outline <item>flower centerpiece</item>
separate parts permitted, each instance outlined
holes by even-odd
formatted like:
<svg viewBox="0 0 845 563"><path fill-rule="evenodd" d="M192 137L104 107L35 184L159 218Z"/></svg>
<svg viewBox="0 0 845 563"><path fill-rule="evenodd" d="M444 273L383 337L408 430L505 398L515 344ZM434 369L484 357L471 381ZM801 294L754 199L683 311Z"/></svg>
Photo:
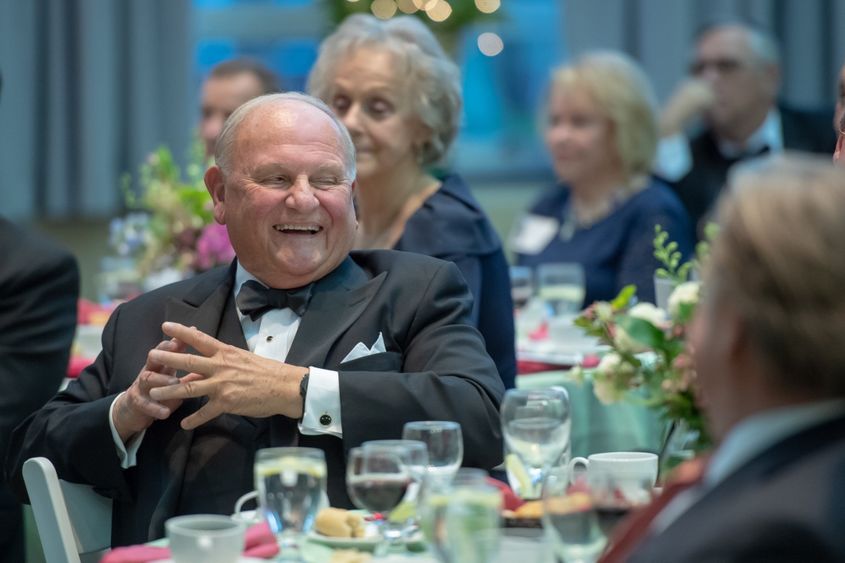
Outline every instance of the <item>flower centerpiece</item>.
<svg viewBox="0 0 845 563"><path fill-rule="evenodd" d="M699 300L700 282L688 280L692 271L704 260L709 249L708 239L698 245L695 259L682 263L675 242L667 242L669 236L658 226L655 238L655 256L662 265L656 274L671 279L674 287L665 310L650 303L636 302L636 286L628 285L610 302L602 301L592 304L576 319L575 324L610 348L594 369L575 368L575 377L591 379L596 397L605 404L628 399L656 410L675 428L673 448L694 451L706 449L710 444L702 416L695 399L695 372L686 348L687 329ZM716 227L708 226L708 238L713 236Z"/></svg>
<svg viewBox="0 0 845 563"><path fill-rule="evenodd" d="M123 178L127 207L132 211L124 217L113 220L110 229L110 244L118 256L131 259L140 278L144 280L143 289L149 289L230 262L234 255L225 227L216 223L213 218L211 198L204 185L203 174L208 163L204 157L201 146L196 143L184 175L167 148L162 146L152 153L140 169L137 194L129 188L131 181L129 177Z"/></svg>

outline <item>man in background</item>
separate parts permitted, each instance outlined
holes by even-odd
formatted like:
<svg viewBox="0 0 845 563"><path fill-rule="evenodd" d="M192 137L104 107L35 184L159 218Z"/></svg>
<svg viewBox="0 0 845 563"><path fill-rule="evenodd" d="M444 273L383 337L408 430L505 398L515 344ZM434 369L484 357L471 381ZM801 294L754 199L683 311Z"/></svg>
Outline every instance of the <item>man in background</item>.
<svg viewBox="0 0 845 563"><path fill-rule="evenodd" d="M836 109L834 119L834 127L837 132L837 143L833 158L835 162L841 165L845 165L845 63L840 70L837 88L837 96Z"/></svg>
<svg viewBox="0 0 845 563"><path fill-rule="evenodd" d="M76 325L77 300L79 293L79 274L76 260L68 251L34 231L27 230L0 216L0 460L5 456L12 430L27 416L42 406L58 389L67 370L70 349ZM0 563L19 563L25 561L22 508L4 480L0 484Z"/></svg>
<svg viewBox="0 0 845 563"><path fill-rule="evenodd" d="M258 96L280 91L278 78L272 71L258 62L247 59L233 59L220 63L213 67L202 86L201 115L199 130L204 146L207 159L213 156L216 140L222 130L224 122L235 109L247 101Z"/></svg>
<svg viewBox="0 0 845 563"><path fill-rule="evenodd" d="M655 171L672 184L701 235L704 221L725 183L728 169L737 162L769 152L776 153L787 149L830 154L836 140L830 131L830 113L801 111L777 103L781 75L778 48L773 38L761 30L744 24L731 22L707 26L698 34L690 70L691 78L683 83L667 104L661 116L661 140Z"/></svg>

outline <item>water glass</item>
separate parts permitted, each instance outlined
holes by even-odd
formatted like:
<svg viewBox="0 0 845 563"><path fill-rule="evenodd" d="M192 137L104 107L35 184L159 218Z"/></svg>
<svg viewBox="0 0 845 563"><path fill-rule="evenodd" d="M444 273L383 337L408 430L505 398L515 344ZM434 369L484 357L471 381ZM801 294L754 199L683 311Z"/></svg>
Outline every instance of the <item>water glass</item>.
<svg viewBox="0 0 845 563"><path fill-rule="evenodd" d="M473 563L485 563L496 559L500 540L502 495L498 488L476 480L479 475L471 476L465 473L460 482L428 493L423 504L422 513L422 528L425 536L435 554L440 561L446 563L468 562Z"/></svg>
<svg viewBox="0 0 845 563"><path fill-rule="evenodd" d="M553 309L556 315L575 314L583 308L585 295L585 279L584 268L580 263L548 263L539 265L537 269L537 287L538 297L547 302Z"/></svg>
<svg viewBox="0 0 845 563"><path fill-rule="evenodd" d="M294 447L263 448L257 452L254 469L260 509L270 528L276 536L280 549L280 558L284 560L302 561L299 545L301 536L312 529L326 483L326 464L323 451L315 448Z"/></svg>
<svg viewBox="0 0 845 563"><path fill-rule="evenodd" d="M569 398L565 389L558 387L544 389L512 389L507 391L501 407L501 421L507 449L506 466L512 486L523 498L530 499L540 498L542 484L547 470L561 462L569 448L571 423Z"/></svg>
<svg viewBox="0 0 845 563"><path fill-rule="evenodd" d="M585 487L570 487L568 468L560 467L549 471L543 486L543 511L542 522L547 537L551 542L556 556L567 563L592 563L598 559L606 544L606 538L599 525L599 518L594 506L590 491Z"/></svg>
<svg viewBox="0 0 845 563"><path fill-rule="evenodd" d="M463 458L463 446L461 428L458 423L451 421L419 421L406 423L403 429L402 439L421 441L427 445L429 460L427 471L427 484L432 487L437 488L449 483L461 465Z"/></svg>

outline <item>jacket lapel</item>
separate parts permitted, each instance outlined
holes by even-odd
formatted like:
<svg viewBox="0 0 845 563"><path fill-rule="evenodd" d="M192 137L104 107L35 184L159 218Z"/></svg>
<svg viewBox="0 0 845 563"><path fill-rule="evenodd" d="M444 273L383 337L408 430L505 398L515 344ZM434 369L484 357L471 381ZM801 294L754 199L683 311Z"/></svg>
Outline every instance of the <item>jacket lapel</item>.
<svg viewBox="0 0 845 563"><path fill-rule="evenodd" d="M375 295L387 275L383 273L371 279L351 258L347 258L333 273L317 282L314 289L314 294L303 317L287 358L287 363L302 366L325 366L327 357L335 344L342 335L364 311Z"/></svg>
<svg viewBox="0 0 845 563"><path fill-rule="evenodd" d="M221 268L200 277L195 287L183 298L172 298L166 303L165 316L166 320L193 327L224 342L246 349L246 344L231 297L235 267L234 262L228 269ZM185 401L175 414L162 422L172 427L165 430L173 435L166 443L166 455L163 456L162 479L166 483L161 498L154 511L150 523L150 533L156 537L160 536L164 521L175 513L180 495L194 431L185 431L179 426L180 420L199 409L205 399L190 399Z"/></svg>

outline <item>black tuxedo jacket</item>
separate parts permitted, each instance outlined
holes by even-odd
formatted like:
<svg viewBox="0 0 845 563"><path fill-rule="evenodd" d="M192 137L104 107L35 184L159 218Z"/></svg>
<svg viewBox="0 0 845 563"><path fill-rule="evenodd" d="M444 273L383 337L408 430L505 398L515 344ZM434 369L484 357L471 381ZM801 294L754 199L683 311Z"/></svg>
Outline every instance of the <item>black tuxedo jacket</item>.
<svg viewBox="0 0 845 563"><path fill-rule="evenodd" d="M672 563L677 562L716 563L845 562L845 413L837 419L820 424L787 438L756 457L709 491L659 535L646 540L628 560L632 563Z"/></svg>
<svg viewBox="0 0 845 563"><path fill-rule="evenodd" d="M502 454L498 407L505 389L476 329L470 326L471 296L455 265L428 257L392 251L353 252L334 272L317 282L286 361L295 365L321 367L339 371L343 440L329 436L299 436L295 421L279 415L262 421L227 414L215 421L215 435L196 446L198 430L183 431L178 422L199 407L201 399L186 401L172 416L149 427L138 453L137 466L121 470L108 423L109 407L118 393L126 389L138 375L148 351L163 339L161 324L164 319L194 326L230 344L246 348L232 297L234 267L217 269L139 297L117 309L104 330L102 355L74 383L16 429L9 467L19 487L21 466L28 457L43 455L51 459L62 479L91 484L114 500L113 545L143 542L163 535L163 522L174 514L201 511L232 512L234 496L252 489L252 461L256 447L300 444L324 449L328 466L328 491L332 505L349 506L344 481L346 451L366 440L400 437L404 422L429 419L454 420L461 423L465 450L463 464L488 468L500 463ZM359 341L371 347L381 332L387 351L344 363L343 359Z"/></svg>
<svg viewBox="0 0 845 563"><path fill-rule="evenodd" d="M718 149L717 143L710 130L706 130L690 139L690 149L693 163L689 172L677 182L670 183L687 210L700 237L703 228L702 219L706 219L725 184L729 169L740 160L724 157ZM833 155L836 139L831 123L832 115L828 113L803 111L779 105L784 149Z"/></svg>

